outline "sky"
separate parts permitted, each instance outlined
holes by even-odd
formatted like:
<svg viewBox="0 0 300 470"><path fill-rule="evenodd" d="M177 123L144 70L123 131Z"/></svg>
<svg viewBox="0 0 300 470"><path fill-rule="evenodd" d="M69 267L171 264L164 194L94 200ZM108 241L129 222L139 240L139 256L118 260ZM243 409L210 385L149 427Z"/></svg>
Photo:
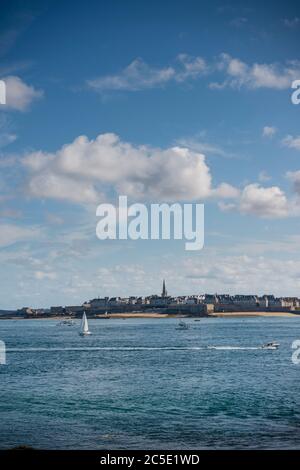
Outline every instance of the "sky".
<svg viewBox="0 0 300 470"><path fill-rule="evenodd" d="M0 105L0 309L80 304L93 297L159 294L164 278L170 295L210 293L273 294L280 296L300 296L300 106L292 103L292 82L300 78L300 5L295 1L264 2L176 1L91 0L87 2L60 0L30 1L0 0L0 79L6 83L6 105ZM96 207L103 202L116 204L119 195L126 195L131 203L205 203L205 244L201 251L185 251L183 240L99 240L96 236Z"/></svg>

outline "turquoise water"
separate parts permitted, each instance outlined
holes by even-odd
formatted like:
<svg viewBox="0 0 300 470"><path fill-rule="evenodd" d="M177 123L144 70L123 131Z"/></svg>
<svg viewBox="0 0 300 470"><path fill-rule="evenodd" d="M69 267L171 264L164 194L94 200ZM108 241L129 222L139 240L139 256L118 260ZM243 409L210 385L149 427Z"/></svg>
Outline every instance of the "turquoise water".
<svg viewBox="0 0 300 470"><path fill-rule="evenodd" d="M198 323L189 318L191 328L186 331L176 331L176 319L93 320L89 322L93 336L81 338L76 327L58 327L55 320L4 320L0 322L0 340L5 341L7 350L7 365L0 367L0 449L20 445L30 445L37 448L84 449L139 449L166 448L170 449L263 448L300 448L300 366L291 362L292 341L300 338L300 318L271 318L221 319L202 319ZM259 345L272 340L280 341L281 348L275 351L256 349ZM215 345L220 349L207 349Z"/></svg>

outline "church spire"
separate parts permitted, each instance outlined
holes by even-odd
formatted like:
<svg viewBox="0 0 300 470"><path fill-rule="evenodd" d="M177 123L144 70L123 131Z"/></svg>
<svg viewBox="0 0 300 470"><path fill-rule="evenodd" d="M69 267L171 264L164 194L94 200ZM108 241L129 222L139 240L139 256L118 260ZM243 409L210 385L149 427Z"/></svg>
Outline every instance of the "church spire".
<svg viewBox="0 0 300 470"><path fill-rule="evenodd" d="M163 280L163 284L162 295L163 298L167 297L167 292L165 282L165 280Z"/></svg>

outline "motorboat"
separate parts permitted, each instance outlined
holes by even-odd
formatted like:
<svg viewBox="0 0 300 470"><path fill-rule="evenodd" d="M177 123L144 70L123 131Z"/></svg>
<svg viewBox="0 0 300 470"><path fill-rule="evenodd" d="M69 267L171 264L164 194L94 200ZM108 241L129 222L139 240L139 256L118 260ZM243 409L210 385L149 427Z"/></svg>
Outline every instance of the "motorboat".
<svg viewBox="0 0 300 470"><path fill-rule="evenodd" d="M70 319L64 319L66 320L62 320L56 325L61 326L73 326L77 323L74 320Z"/></svg>
<svg viewBox="0 0 300 470"><path fill-rule="evenodd" d="M279 348L280 344L276 342L271 342L264 344L262 347L262 349L269 349L274 350Z"/></svg>

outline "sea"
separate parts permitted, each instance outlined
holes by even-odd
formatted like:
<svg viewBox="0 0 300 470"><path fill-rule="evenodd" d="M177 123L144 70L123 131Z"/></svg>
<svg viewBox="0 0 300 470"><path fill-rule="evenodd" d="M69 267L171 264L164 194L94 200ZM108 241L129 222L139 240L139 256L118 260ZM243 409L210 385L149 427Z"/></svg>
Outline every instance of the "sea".
<svg viewBox="0 0 300 470"><path fill-rule="evenodd" d="M0 320L0 340L6 343L6 365L0 365L0 449L6 449L21 445L41 449L300 449L300 365L292 362L292 342L300 337L300 316L293 318L204 318L199 321L190 318L186 320L190 328L186 330L177 330L178 320L174 318L146 319L100 319L88 321L92 336L79 337L79 320L75 326L58 326L57 320ZM261 344L276 340L281 344L278 350L261 350Z"/></svg>

